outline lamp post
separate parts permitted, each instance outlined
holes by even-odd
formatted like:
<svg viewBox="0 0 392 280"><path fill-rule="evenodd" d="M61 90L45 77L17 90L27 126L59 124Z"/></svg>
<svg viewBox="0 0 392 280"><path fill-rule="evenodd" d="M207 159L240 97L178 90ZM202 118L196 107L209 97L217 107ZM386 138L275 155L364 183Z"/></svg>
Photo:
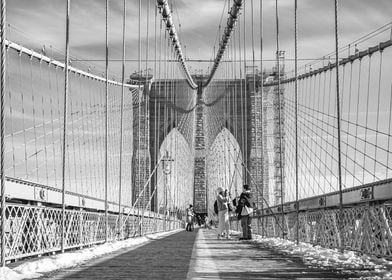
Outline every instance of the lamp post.
<svg viewBox="0 0 392 280"><path fill-rule="evenodd" d="M165 156L162 158L163 166L163 173L165 174L164 187L164 225L163 223L164 231L168 230L167 229L166 223L167 207L167 197L168 179L168 175L172 174L171 173L171 162L175 161L169 155L168 151L166 150Z"/></svg>

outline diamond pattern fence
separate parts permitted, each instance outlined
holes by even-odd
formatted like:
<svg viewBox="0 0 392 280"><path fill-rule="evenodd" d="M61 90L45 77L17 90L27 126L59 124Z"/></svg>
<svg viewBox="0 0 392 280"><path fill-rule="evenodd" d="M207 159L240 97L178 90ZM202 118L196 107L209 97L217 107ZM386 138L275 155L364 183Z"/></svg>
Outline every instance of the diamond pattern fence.
<svg viewBox="0 0 392 280"><path fill-rule="evenodd" d="M392 204L388 203L371 204L363 205L345 206L341 214L339 208L299 211L299 241L313 244L328 248L339 249L344 244L344 249L355 251L370 255L383 257L392 258ZM282 237L282 215L279 213L274 215L254 216L252 223L253 232L268 237ZM296 236L297 223L296 212L284 213L284 237L295 242ZM241 227L234 217L231 221L231 229L237 230L241 231ZM343 242L340 238L340 228L343 232Z"/></svg>
<svg viewBox="0 0 392 280"><path fill-rule="evenodd" d="M14 260L26 257L40 255L61 250L61 237L62 209L53 207L29 205L13 204L7 203L6 206L5 241L6 239L5 254L6 260ZM80 210L66 210L65 215L65 228L64 232L65 240L64 249L78 248L105 242L105 213L101 212L86 211L84 208ZM108 214L108 241L120 240L163 231L163 222L162 218L155 214L151 217L147 216ZM167 221L168 226L168 230L178 229L183 227L183 222L176 220ZM119 223L119 217L121 217L121 223Z"/></svg>

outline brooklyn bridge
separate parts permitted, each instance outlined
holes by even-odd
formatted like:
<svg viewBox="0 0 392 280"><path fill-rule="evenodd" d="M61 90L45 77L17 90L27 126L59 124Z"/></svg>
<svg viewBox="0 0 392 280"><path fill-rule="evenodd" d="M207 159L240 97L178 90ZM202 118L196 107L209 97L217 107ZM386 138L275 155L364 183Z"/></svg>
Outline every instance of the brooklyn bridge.
<svg viewBox="0 0 392 280"><path fill-rule="evenodd" d="M356 279L391 279L392 275L392 162L392 2L385 0L375 1L219 0L123 0L87 1L1 0L1 42L0 178L1 184L0 279ZM222 236L221 208L213 209L220 190L226 191L230 230ZM244 184L249 187L252 200L249 214L238 209ZM249 216L249 237L244 229L243 216Z"/></svg>

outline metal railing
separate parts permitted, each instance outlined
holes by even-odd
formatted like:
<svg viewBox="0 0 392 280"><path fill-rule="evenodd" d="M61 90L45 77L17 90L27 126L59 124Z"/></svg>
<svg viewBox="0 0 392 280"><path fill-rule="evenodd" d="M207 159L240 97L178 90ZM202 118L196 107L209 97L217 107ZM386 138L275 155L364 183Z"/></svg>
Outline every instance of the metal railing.
<svg viewBox="0 0 392 280"><path fill-rule="evenodd" d="M284 236L289 240L308 243L334 249L340 249L344 243L343 249L354 251L379 257L392 258L392 197L391 180L386 180L346 190L343 194L343 210L341 214L339 207L337 192L304 199L294 202L288 202L283 205L283 213L281 205L255 212L252 222L253 232L265 237L279 237ZM236 220L236 216L231 218L231 228L239 230L239 224ZM298 215L299 224L297 225L297 208L299 208ZM299 234L297 239L297 227ZM342 228L342 235L339 233Z"/></svg>
<svg viewBox="0 0 392 280"><path fill-rule="evenodd" d="M105 225L105 212L82 208L78 209L67 209L65 212L65 222L64 233L62 231L61 222L62 212L61 205L34 205L11 203L7 202L5 210L6 214L5 227L5 257L7 261L54 252L61 252L61 236L64 234L65 240L64 249L68 249L79 248L96 244L104 243L106 230ZM138 214L127 215L116 213L109 213L108 218L108 241L121 240L139 236L163 231L164 218L159 213L147 212L143 215L136 215ZM166 230L178 229L183 227L183 222L172 217L166 220ZM121 224L117 219L122 218Z"/></svg>

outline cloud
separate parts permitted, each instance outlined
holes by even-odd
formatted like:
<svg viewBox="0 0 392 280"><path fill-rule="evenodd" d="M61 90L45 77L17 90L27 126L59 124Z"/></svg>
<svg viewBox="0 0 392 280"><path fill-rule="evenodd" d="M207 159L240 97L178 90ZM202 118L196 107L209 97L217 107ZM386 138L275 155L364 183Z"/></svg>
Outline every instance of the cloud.
<svg viewBox="0 0 392 280"><path fill-rule="evenodd" d="M170 1L173 12L173 16L183 47L186 46L187 56L193 59L209 59L213 57L214 41L216 50L221 36L217 36L221 19L221 31L225 28L228 8L224 0L201 0L197 1L179 0ZM52 45L62 50L65 44L65 1L57 0L13 0L7 2L7 22L23 31L23 37L12 29L10 36L33 48L39 48L43 45ZM332 1L318 0L300 0L298 4L299 55L304 58L313 57L320 57L334 50L334 9ZM82 1L71 1L71 34L70 38L72 55L86 59L105 59L105 1L84 0ZM341 46L391 21L392 4L390 0L369 1L365 0L340 0L339 15L339 29ZM294 0L278 0L279 10L280 48L286 51L287 57L294 57ZM110 58L121 58L123 1L110 1L109 26ZM275 0L264 0L263 5L263 52L265 58L273 58L276 50ZM127 57L138 59L139 14L139 1L127 0ZM147 7L150 3L149 41L151 57L154 57L155 31L155 24L159 25L157 31L158 37L160 33L160 16L155 21L155 0L142 0L142 17L140 22L142 33L142 57L145 57L147 36ZM241 15L241 26L246 18L246 51L248 60L252 57L251 18L251 1L245 1L245 14ZM259 1L254 1L254 33L256 59L260 57L260 27ZM198 67L207 67L207 64L199 64ZM129 69L136 66L130 64Z"/></svg>

